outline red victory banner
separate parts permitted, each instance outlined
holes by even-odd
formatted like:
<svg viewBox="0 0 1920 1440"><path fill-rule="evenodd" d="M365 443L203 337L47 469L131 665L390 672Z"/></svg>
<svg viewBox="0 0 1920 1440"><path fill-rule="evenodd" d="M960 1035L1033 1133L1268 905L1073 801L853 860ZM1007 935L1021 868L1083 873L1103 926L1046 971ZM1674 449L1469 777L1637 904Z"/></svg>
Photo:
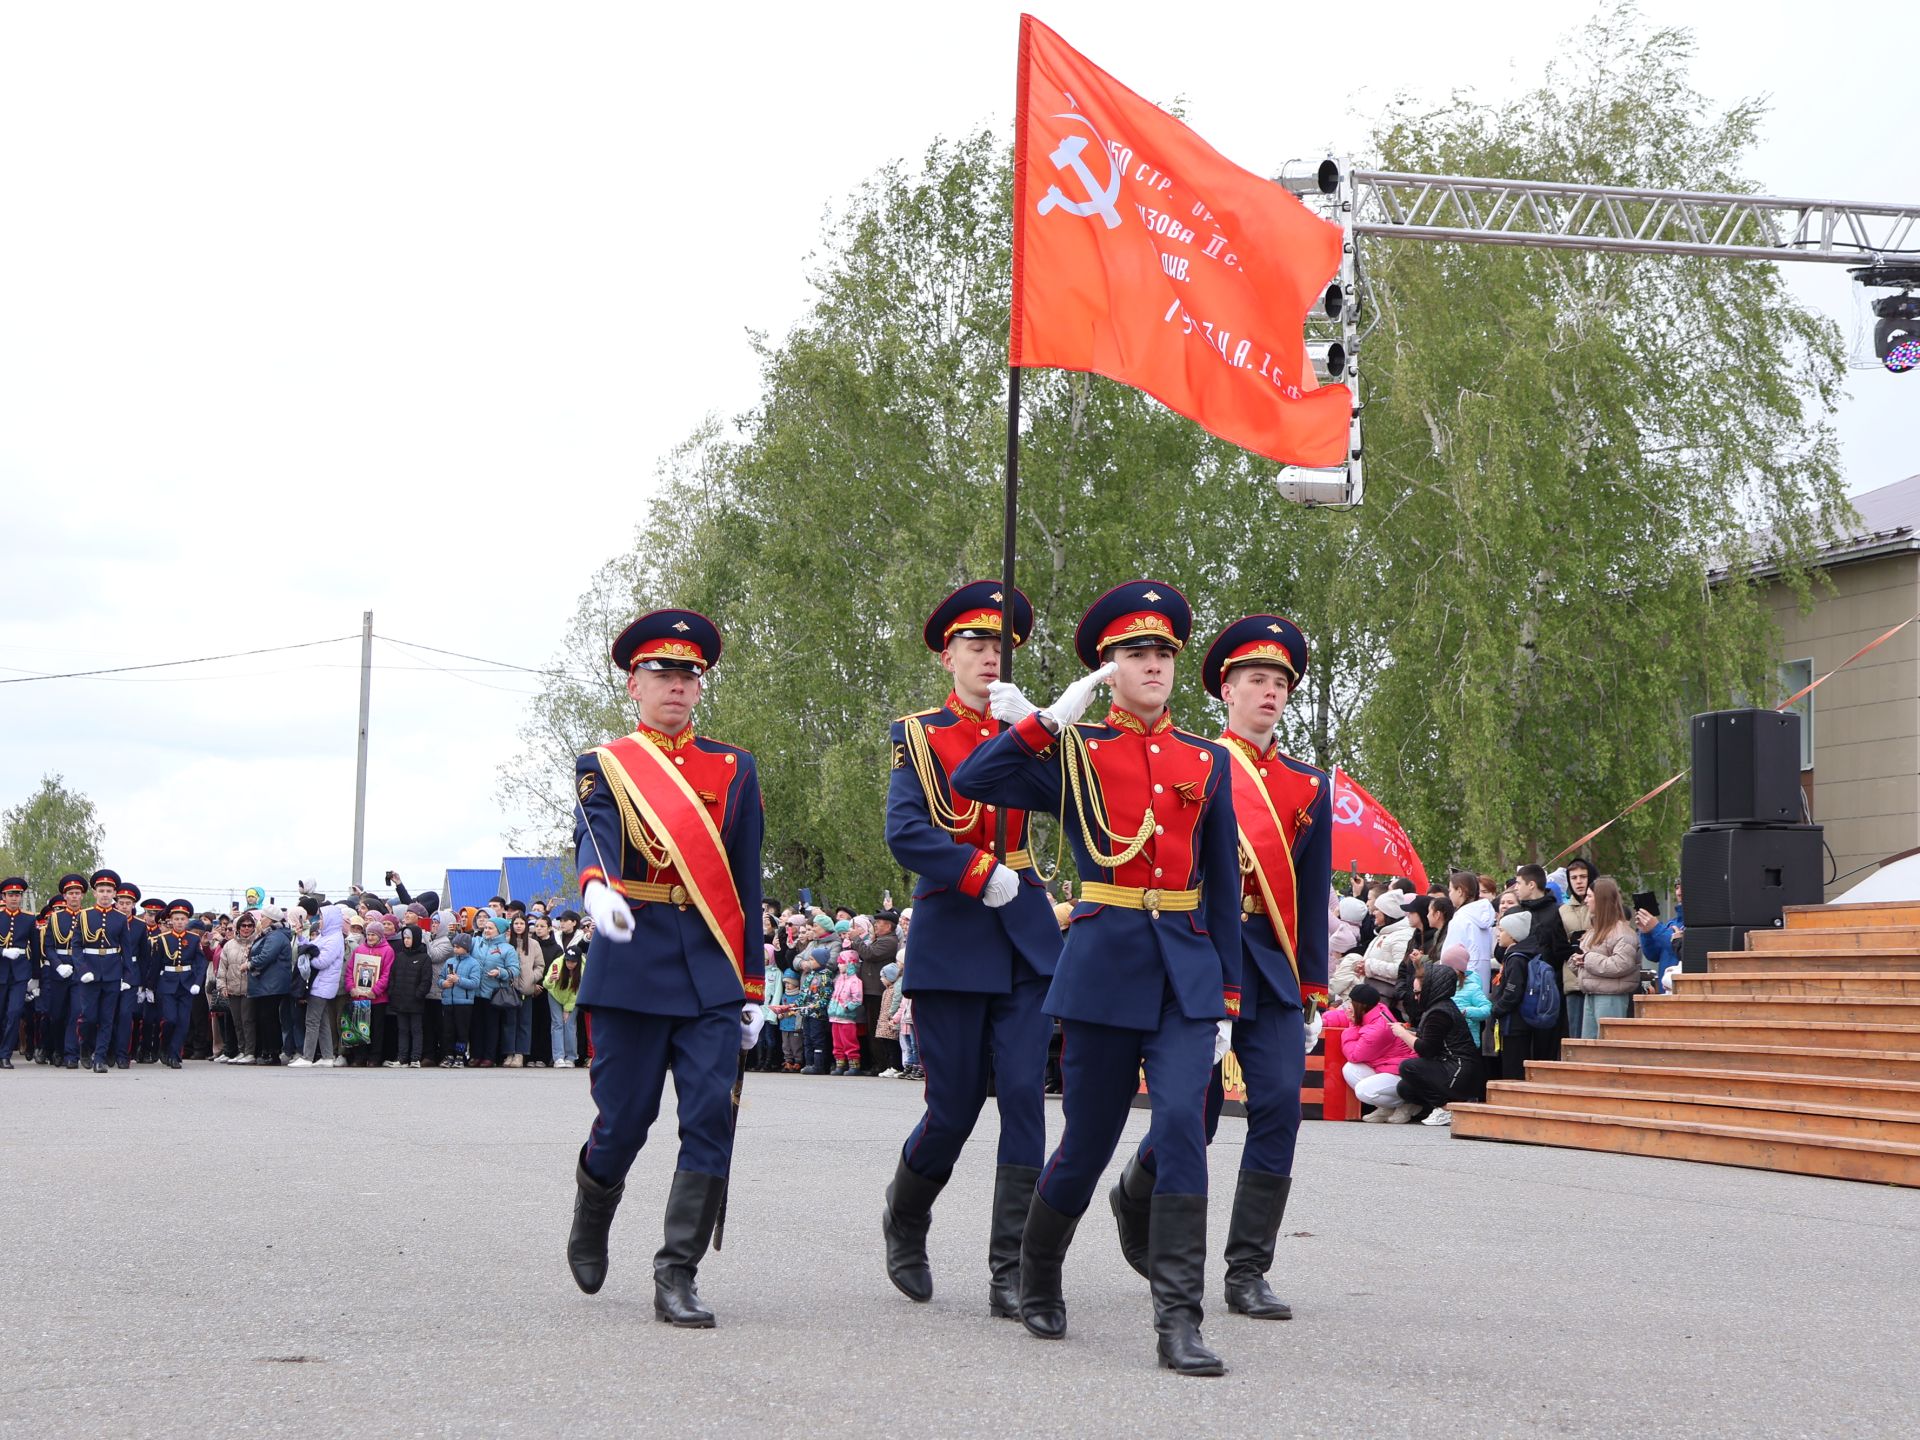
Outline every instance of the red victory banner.
<svg viewBox="0 0 1920 1440"><path fill-rule="evenodd" d="M1021 21L1015 155L1011 365L1090 371L1140 389L1219 437L1284 464L1326 468L1346 463L1352 405L1347 386L1317 384L1303 339L1305 319L1341 264L1340 229L1316 216L1280 184L1233 165L1183 123L1134 94L1028 14Z"/></svg>
<svg viewBox="0 0 1920 1440"><path fill-rule="evenodd" d="M1333 869L1406 876L1422 894L1428 889L1428 878L1422 863L1400 822L1351 777L1337 767L1334 772L1333 823Z"/></svg>

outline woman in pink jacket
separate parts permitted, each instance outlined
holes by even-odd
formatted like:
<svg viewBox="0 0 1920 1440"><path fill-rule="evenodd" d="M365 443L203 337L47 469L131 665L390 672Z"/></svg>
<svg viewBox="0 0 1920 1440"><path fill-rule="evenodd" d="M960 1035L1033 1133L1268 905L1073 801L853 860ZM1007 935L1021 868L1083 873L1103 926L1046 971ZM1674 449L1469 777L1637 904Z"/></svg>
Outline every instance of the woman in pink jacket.
<svg viewBox="0 0 1920 1440"><path fill-rule="evenodd" d="M1346 1003L1353 1017L1344 1034L1344 1078L1361 1103L1375 1108L1363 1117L1363 1121L1407 1124L1421 1108L1403 1101L1398 1084L1399 1066L1414 1053L1377 987L1364 981L1354 986Z"/></svg>
<svg viewBox="0 0 1920 1440"><path fill-rule="evenodd" d="M365 929L365 938L350 956L342 993L350 1001L370 1001L369 1044L355 1046L345 1053L349 1066L372 1067L380 1065L385 1039L386 1006L393 962L393 952L386 938L386 924L378 918L369 917Z"/></svg>

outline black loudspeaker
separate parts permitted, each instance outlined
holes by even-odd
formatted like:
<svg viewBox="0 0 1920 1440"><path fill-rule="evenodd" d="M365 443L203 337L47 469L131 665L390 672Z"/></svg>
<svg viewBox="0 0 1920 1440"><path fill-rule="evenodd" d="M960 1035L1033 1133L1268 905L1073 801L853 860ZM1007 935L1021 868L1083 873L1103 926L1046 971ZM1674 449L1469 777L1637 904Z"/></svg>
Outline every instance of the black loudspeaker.
<svg viewBox="0 0 1920 1440"><path fill-rule="evenodd" d="M1818 825L1697 828L1683 834L1681 866L1685 914L1689 925L1715 926L1765 927L1778 925L1785 905L1816 905L1823 901L1823 831Z"/></svg>
<svg viewBox="0 0 1920 1440"><path fill-rule="evenodd" d="M1681 968L1684 973L1699 973L1708 970L1707 957L1712 952L1742 951L1746 949L1745 938L1751 926L1687 926L1681 938Z"/></svg>
<svg viewBox="0 0 1920 1440"><path fill-rule="evenodd" d="M1804 819L1800 786L1801 718L1797 713L1754 709L1697 714L1692 719L1692 818L1694 826L1732 824L1797 824Z"/></svg>

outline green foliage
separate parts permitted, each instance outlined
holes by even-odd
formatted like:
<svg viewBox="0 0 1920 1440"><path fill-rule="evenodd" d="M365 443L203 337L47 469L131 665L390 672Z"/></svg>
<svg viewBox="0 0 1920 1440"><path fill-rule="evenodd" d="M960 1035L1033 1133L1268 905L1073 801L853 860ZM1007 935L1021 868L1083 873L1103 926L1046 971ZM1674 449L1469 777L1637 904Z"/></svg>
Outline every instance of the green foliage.
<svg viewBox="0 0 1920 1440"><path fill-rule="evenodd" d="M18 874L28 879L30 895L39 903L53 896L58 877L69 870L87 874L99 866L104 835L92 801L83 793L67 789L60 774L48 774L29 798L0 813L0 874Z"/></svg>
<svg viewBox="0 0 1920 1440"><path fill-rule="evenodd" d="M1042 702L1079 673L1070 638L1082 609L1108 585L1142 574L1177 584L1195 604L1197 643L1234 615L1271 607L1300 622L1313 648L1313 668L1287 717L1284 744L1320 765L1347 764L1407 825L1433 872L1451 857L1491 869L1556 848L1683 764L1684 715L1768 674L1769 619L1748 585L1709 583L1710 566L1739 565L1771 534L1789 571L1844 510L1827 420L1840 377L1840 342L1831 324L1792 305L1771 267L1382 242L1367 251L1377 325L1367 342L1368 502L1355 514L1297 508L1275 496L1274 470L1120 385L1078 375L1023 374L1018 577L1039 615L1015 677ZM800 885L865 906L904 883L883 846L888 720L940 702L948 687L919 636L924 615L953 585L1000 569L1011 175L1003 144L985 132L931 146L917 167L888 166L854 195L823 241L811 310L779 344L761 344L761 401L727 428L710 420L672 456L634 550L600 570L563 647L571 666L605 680L556 676L528 720L526 753L502 769L503 796L535 817L543 841L571 831L571 756L633 721L605 659L607 640L637 608L680 603L716 616L727 640L698 724L757 753L765 791L771 892L789 900ZM1383 167L1736 189L1756 107L1711 116L1685 83L1688 38L1623 22L1596 27L1540 90L1508 104L1394 108L1376 135ZM1686 800L1681 789L1608 837L1605 862L1658 869ZM1191 729L1217 727L1193 654L1183 666L1174 712Z"/></svg>

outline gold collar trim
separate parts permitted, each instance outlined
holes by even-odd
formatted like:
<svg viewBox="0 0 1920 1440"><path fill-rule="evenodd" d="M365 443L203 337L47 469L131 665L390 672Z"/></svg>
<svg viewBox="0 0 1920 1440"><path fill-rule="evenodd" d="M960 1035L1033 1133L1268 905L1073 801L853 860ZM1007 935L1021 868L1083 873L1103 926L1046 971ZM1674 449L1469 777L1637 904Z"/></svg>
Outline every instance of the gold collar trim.
<svg viewBox="0 0 1920 1440"><path fill-rule="evenodd" d="M1273 759L1278 755L1277 737L1263 750L1258 748L1251 742L1227 728L1222 734L1222 740L1240 751L1250 759L1256 761L1264 761Z"/></svg>
<svg viewBox="0 0 1920 1440"><path fill-rule="evenodd" d="M985 723L987 717L985 711L977 711L969 706L959 698L957 692L951 692L944 703L945 708L959 718L975 723Z"/></svg>
<svg viewBox="0 0 1920 1440"><path fill-rule="evenodd" d="M1170 711L1163 711L1160 717L1150 725L1118 705L1111 705L1103 723L1110 727L1127 731L1142 736L1157 735L1174 728Z"/></svg>
<svg viewBox="0 0 1920 1440"><path fill-rule="evenodd" d="M644 741L664 751L670 752L684 748L695 738L694 727L690 724L679 733L671 736L643 725L638 726L632 737Z"/></svg>

